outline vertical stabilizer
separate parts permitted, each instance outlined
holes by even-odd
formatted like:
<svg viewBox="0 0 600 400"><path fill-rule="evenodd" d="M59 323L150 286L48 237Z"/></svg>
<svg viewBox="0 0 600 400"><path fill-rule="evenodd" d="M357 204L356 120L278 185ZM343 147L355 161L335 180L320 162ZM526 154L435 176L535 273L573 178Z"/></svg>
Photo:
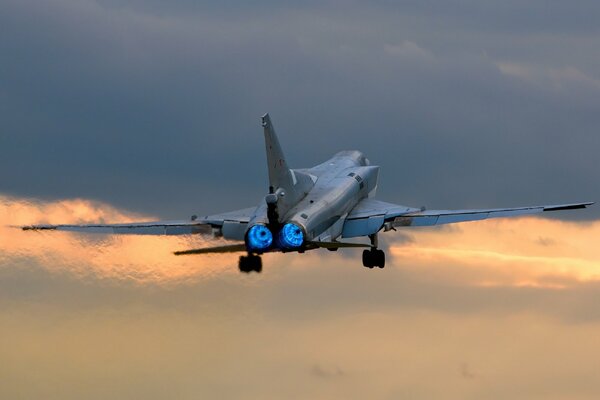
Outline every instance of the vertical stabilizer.
<svg viewBox="0 0 600 400"><path fill-rule="evenodd" d="M299 171L291 170L288 166L270 118L266 113L262 118L262 124L264 131L267 159L269 179L269 192L273 194L277 193L276 207L278 214L278 219L283 218L288 211L309 192L314 185L314 180L307 174Z"/></svg>
<svg viewBox="0 0 600 400"><path fill-rule="evenodd" d="M277 190L278 188L287 189L291 181L291 177L287 163L271 121L269 114L267 112L262 118L262 124L264 131L268 167L269 181L269 185L273 190Z"/></svg>

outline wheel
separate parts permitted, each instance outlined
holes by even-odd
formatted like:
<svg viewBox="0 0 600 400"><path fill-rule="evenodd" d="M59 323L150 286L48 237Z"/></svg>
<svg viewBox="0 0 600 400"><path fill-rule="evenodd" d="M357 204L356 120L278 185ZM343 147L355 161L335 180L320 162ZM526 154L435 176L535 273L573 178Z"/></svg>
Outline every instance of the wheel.
<svg viewBox="0 0 600 400"><path fill-rule="evenodd" d="M368 250L363 250L362 257L362 263L364 267L368 267L370 259L370 255Z"/></svg>
<svg viewBox="0 0 600 400"><path fill-rule="evenodd" d="M376 265L381 269L385 267L385 252L382 250L376 250L375 253Z"/></svg>
<svg viewBox="0 0 600 400"><path fill-rule="evenodd" d="M372 251L368 250L364 250L362 256L362 260L363 266L369 268L373 268L374 264L373 261L373 256Z"/></svg>
<svg viewBox="0 0 600 400"><path fill-rule="evenodd" d="M258 273L260 273L262 270L262 260L260 256L252 256L252 270Z"/></svg>
<svg viewBox="0 0 600 400"><path fill-rule="evenodd" d="M250 256L240 256L238 265L239 267L240 272L247 273L248 273L252 270L250 260Z"/></svg>
<svg viewBox="0 0 600 400"><path fill-rule="evenodd" d="M249 273L253 271L260 273L262 270L262 260L260 256L254 255L250 255L246 256L240 256L239 261L239 268L240 272Z"/></svg>
<svg viewBox="0 0 600 400"><path fill-rule="evenodd" d="M383 250L377 249L373 249L371 250L364 250L362 256L363 266L365 267L372 268L376 266L380 268L385 268L385 254Z"/></svg>

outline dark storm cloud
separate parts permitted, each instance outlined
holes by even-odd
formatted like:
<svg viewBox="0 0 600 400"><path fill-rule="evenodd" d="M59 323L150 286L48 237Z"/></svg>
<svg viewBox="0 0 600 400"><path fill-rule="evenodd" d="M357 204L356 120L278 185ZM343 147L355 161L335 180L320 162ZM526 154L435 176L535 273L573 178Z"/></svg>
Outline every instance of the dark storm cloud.
<svg viewBox="0 0 600 400"><path fill-rule="evenodd" d="M266 188L263 147L258 117L265 111L270 111L292 165L307 166L321 161L340 148L361 148L382 170L381 197L389 201L434 207L493 206L600 199L594 162L599 143L600 87L597 27L598 6L590 2L568 8L560 2L502 3L485 5L475 2L379 2L368 6L352 2L308 3L296 8L266 1L250 7L228 3L162 2L80 2L59 0L46 2L6 1L0 7L0 65L1 171L2 191L48 198L80 196L101 199L121 206L171 217L245 206L259 201ZM591 209L583 218L599 215Z"/></svg>

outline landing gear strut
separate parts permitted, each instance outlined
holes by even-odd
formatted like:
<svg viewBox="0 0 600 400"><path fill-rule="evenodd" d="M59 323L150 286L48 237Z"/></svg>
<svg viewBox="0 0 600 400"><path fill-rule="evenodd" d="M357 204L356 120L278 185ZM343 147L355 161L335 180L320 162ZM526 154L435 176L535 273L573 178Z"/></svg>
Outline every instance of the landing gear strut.
<svg viewBox="0 0 600 400"><path fill-rule="evenodd" d="M371 242L372 247L371 250L364 250L362 256L363 266L371 269L374 267L385 268L385 254L383 250L377 249L378 242L376 233L372 235L369 235Z"/></svg>
<svg viewBox="0 0 600 400"><path fill-rule="evenodd" d="M239 268L240 272L249 273L253 271L260 273L262 270L262 260L260 256L256 255L249 254L248 256L240 256L239 261Z"/></svg>

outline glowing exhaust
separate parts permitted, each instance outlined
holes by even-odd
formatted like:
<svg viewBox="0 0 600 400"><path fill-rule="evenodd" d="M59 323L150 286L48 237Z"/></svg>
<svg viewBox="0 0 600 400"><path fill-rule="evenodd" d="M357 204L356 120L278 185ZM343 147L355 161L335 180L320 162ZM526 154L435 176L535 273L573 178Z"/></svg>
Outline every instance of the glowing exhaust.
<svg viewBox="0 0 600 400"><path fill-rule="evenodd" d="M252 250L256 250L260 251L265 250L271 246L273 242L273 236L271 232L265 225L258 224L253 226L248 230L247 235L247 246Z"/></svg>
<svg viewBox="0 0 600 400"><path fill-rule="evenodd" d="M289 249L299 248L303 244L304 240L304 234L302 230L298 225L291 223L286 223L282 228L279 234L279 240L282 247Z"/></svg>

